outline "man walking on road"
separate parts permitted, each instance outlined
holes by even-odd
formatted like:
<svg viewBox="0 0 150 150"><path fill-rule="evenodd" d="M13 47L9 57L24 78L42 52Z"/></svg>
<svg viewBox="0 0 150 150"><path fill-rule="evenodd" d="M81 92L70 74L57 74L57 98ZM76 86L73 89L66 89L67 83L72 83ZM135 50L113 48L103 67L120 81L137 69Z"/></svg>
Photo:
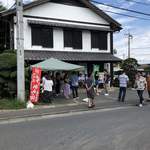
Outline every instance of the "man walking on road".
<svg viewBox="0 0 150 150"><path fill-rule="evenodd" d="M119 88L120 86L119 92L118 101L120 101L124 102L126 93L127 84L129 80L128 76L126 75L124 71L123 71L121 75L119 77Z"/></svg>

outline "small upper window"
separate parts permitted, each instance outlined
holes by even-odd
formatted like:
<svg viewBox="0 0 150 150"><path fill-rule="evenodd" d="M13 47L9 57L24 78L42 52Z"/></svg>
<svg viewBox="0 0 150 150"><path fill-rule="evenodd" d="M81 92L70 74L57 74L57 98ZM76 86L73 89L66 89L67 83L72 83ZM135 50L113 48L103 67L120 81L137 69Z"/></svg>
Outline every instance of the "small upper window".
<svg viewBox="0 0 150 150"><path fill-rule="evenodd" d="M33 25L31 26L32 32L32 45L35 45L44 47L49 48L53 48L53 30L52 28L48 26L37 25Z"/></svg>
<svg viewBox="0 0 150 150"><path fill-rule="evenodd" d="M93 48L97 48L101 50L107 50L107 32L103 31L92 31L91 34L91 47Z"/></svg>
<svg viewBox="0 0 150 150"><path fill-rule="evenodd" d="M64 47L71 47L75 49L82 49L82 31L73 29L64 29Z"/></svg>

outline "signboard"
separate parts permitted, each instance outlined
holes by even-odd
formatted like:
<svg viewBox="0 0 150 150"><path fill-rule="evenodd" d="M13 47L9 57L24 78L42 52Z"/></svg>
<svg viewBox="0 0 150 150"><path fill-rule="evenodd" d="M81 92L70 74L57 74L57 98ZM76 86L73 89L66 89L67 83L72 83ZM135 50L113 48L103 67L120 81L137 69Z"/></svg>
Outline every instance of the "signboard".
<svg viewBox="0 0 150 150"><path fill-rule="evenodd" d="M39 99L40 90L40 86L41 74L42 71L41 68L39 68L33 67L32 70L32 77L30 87L30 101L33 103L37 103Z"/></svg>

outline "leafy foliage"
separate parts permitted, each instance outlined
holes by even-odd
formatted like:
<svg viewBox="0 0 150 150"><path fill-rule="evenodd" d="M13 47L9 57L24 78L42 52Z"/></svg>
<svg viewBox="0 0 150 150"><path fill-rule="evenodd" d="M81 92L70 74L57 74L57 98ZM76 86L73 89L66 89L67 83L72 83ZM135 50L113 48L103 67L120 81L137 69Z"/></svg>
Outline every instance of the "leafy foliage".
<svg viewBox="0 0 150 150"><path fill-rule="evenodd" d="M13 67L16 67L16 54L15 53L5 52L1 54L0 55L0 68L2 69L6 68L4 69L9 69Z"/></svg>
<svg viewBox="0 0 150 150"><path fill-rule="evenodd" d="M22 109L26 107L26 106L25 102L21 102L16 99L3 99L1 100L0 101L0 109Z"/></svg>
<svg viewBox="0 0 150 150"><path fill-rule="evenodd" d="M16 72L16 66L17 68L16 64L17 64L16 58L16 54L13 52L14 53L10 52L7 51L1 54L0 55L0 77L2 77L6 79L10 79L12 75L11 75L15 70Z"/></svg>
<svg viewBox="0 0 150 150"><path fill-rule="evenodd" d="M139 65L138 64L137 60L133 58L129 58L125 60L124 60L121 65L121 67L126 73L128 75L132 85L134 84L135 76L136 72L137 74L137 69Z"/></svg>
<svg viewBox="0 0 150 150"><path fill-rule="evenodd" d="M2 4L0 1L0 12L6 10L6 9Z"/></svg>
<svg viewBox="0 0 150 150"><path fill-rule="evenodd" d="M113 49L113 54L117 54L117 49Z"/></svg>
<svg viewBox="0 0 150 150"><path fill-rule="evenodd" d="M144 68L144 71L149 72L150 72L150 66L146 66L148 67Z"/></svg>
<svg viewBox="0 0 150 150"><path fill-rule="evenodd" d="M13 96L13 98L16 94L16 89L17 85L16 87L17 81L17 61L16 54L15 52L11 50L12 51L4 51L4 52L0 54L0 97L8 97ZM29 88L29 68L25 68L25 77L26 87Z"/></svg>

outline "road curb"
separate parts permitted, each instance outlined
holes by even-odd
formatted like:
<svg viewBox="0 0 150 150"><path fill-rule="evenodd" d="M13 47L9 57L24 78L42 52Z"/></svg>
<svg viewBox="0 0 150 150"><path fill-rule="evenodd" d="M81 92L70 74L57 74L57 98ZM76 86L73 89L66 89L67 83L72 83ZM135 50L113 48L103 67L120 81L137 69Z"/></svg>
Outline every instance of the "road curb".
<svg viewBox="0 0 150 150"><path fill-rule="evenodd" d="M34 114L24 115L9 117L0 118L0 124L4 124L11 123L20 122L34 120L38 120L44 118L48 118L56 116L64 115L80 113L90 112L101 111L105 111L113 109L115 110L116 109L122 108L126 109L124 108L134 107L134 105L129 104L125 106L115 105L112 106L112 105L108 107L102 106L101 107L99 106L96 107L91 109L87 108L82 108L71 110L64 110L55 112L47 113L40 113Z"/></svg>

